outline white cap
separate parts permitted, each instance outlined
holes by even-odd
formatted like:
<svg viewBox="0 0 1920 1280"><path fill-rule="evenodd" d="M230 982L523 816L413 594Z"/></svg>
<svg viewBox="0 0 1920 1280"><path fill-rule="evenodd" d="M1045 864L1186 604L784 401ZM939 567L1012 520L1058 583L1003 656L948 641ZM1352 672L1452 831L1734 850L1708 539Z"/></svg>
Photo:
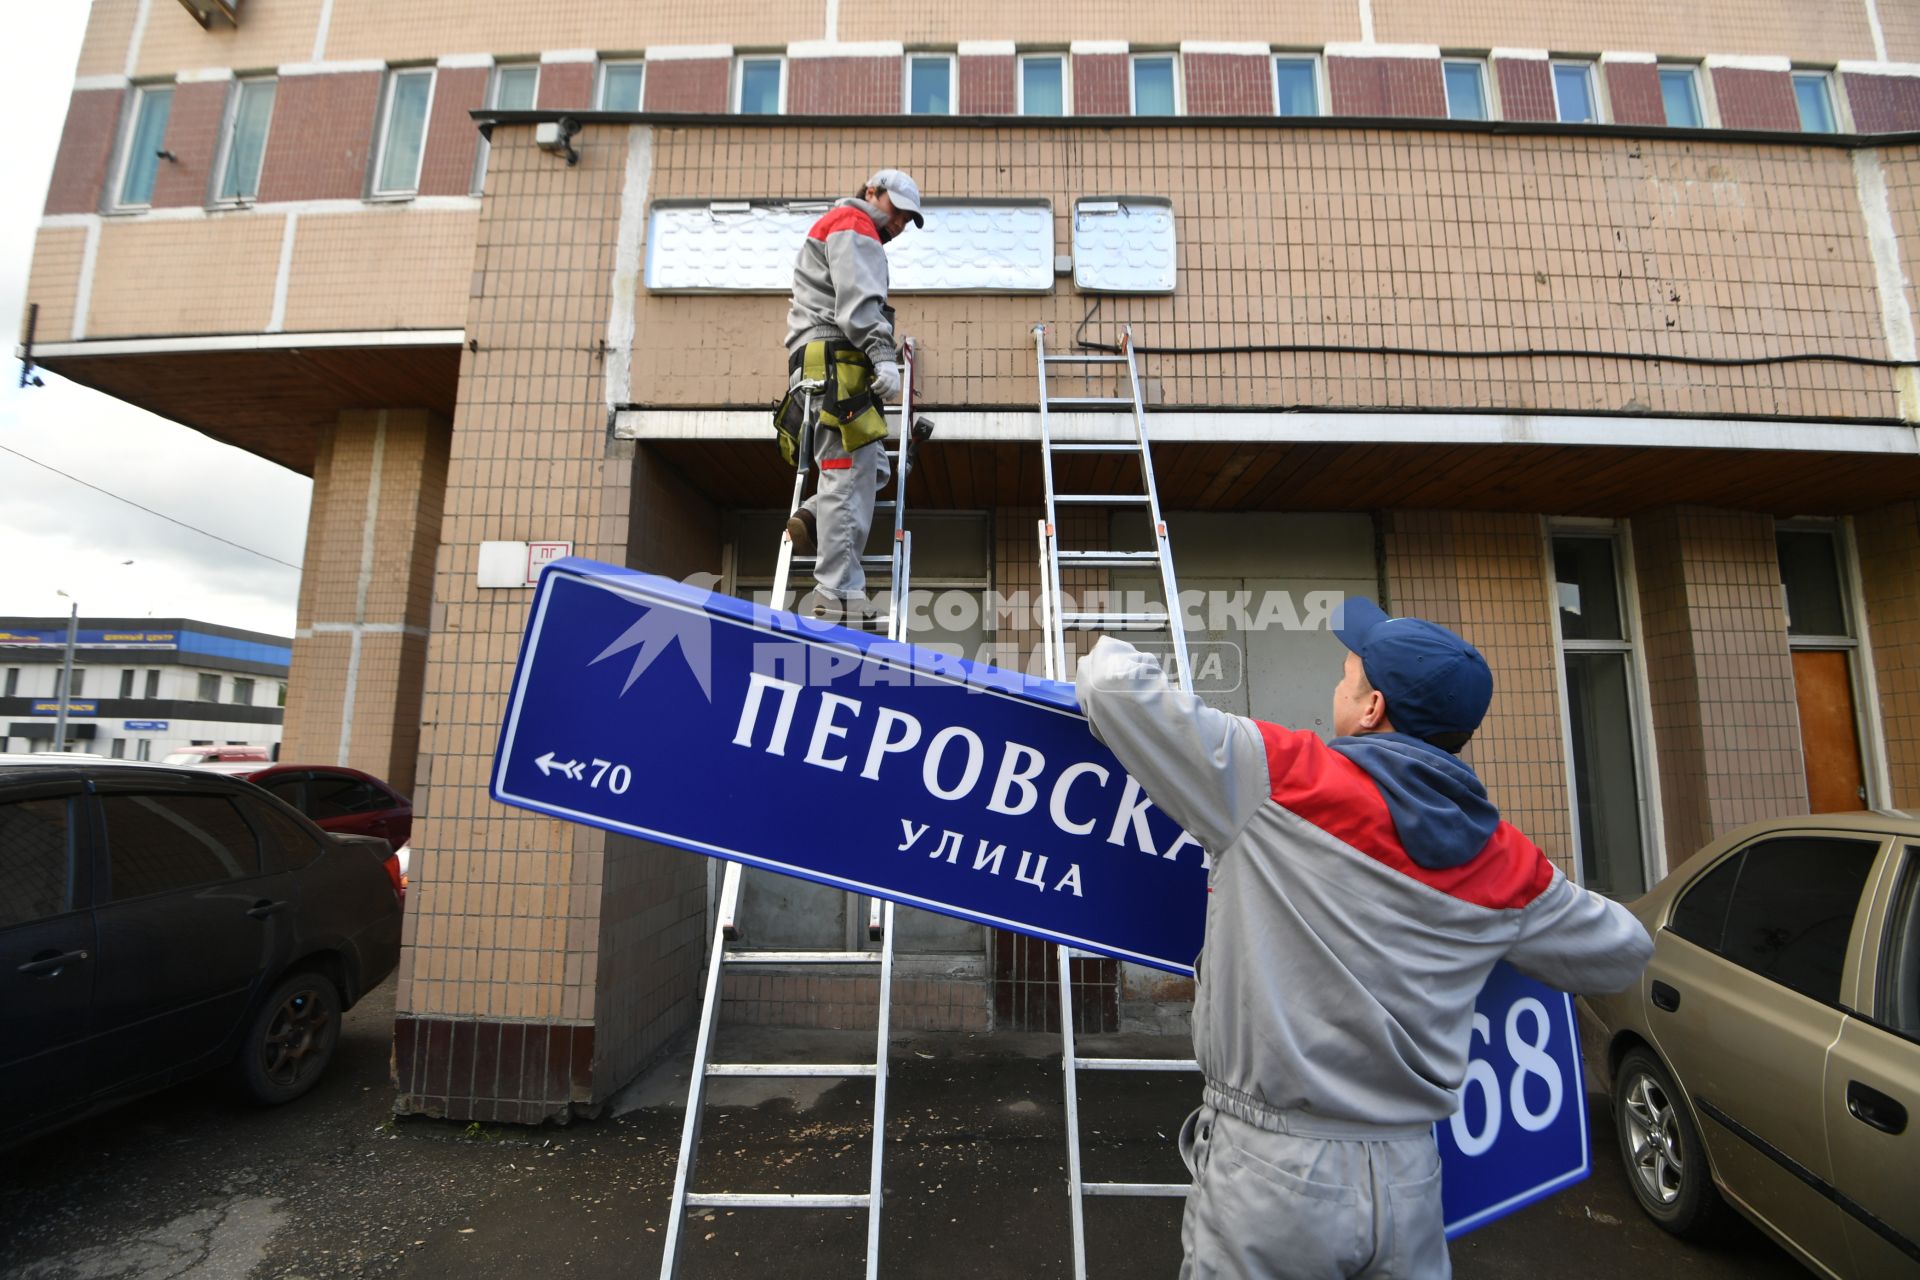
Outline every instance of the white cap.
<svg viewBox="0 0 1920 1280"><path fill-rule="evenodd" d="M908 214L917 226L924 226L924 218L921 209L921 194L918 185L912 177L903 171L892 169L884 169L875 173L867 182L866 186L886 192L895 208Z"/></svg>

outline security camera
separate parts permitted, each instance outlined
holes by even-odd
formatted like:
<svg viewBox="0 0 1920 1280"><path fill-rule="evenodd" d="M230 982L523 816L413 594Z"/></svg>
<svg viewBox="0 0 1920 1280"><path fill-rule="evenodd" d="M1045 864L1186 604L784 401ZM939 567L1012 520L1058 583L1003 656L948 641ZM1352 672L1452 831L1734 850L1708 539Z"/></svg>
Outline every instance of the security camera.
<svg viewBox="0 0 1920 1280"><path fill-rule="evenodd" d="M580 132L581 124L575 117L565 116L556 121L542 122L535 126L535 143L540 149L551 154L564 154L570 167L577 163L578 155L570 140Z"/></svg>

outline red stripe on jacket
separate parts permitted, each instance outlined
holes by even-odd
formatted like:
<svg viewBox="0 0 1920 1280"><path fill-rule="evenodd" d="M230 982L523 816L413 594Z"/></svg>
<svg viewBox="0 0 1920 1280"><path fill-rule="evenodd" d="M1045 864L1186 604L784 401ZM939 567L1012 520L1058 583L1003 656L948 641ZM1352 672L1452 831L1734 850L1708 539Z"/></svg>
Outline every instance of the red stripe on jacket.
<svg viewBox="0 0 1920 1280"><path fill-rule="evenodd" d="M1321 741L1315 734L1256 721L1267 749L1272 801L1377 862L1459 900L1490 909L1523 908L1547 888L1554 869L1542 851L1521 832L1503 819L1478 854L1457 867L1432 869L1421 866L1406 854L1383 796L1365 770Z"/></svg>
<svg viewBox="0 0 1920 1280"><path fill-rule="evenodd" d="M833 209L816 221L808 233L810 239L823 241L835 232L850 230L864 235L878 242L880 238L871 217L855 206L845 206Z"/></svg>

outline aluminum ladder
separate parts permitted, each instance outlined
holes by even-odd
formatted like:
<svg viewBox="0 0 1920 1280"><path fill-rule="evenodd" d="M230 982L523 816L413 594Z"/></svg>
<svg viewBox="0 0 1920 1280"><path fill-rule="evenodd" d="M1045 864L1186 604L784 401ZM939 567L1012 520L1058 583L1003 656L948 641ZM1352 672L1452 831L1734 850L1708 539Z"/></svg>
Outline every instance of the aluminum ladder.
<svg viewBox="0 0 1920 1280"><path fill-rule="evenodd" d="M728 950L740 937L738 922L743 864L727 860L707 972L660 1274L663 1280L678 1276L690 1210L704 1208L867 1209L868 1221L865 1274L869 1280L878 1276L895 909L894 903L871 897L866 931L878 950ZM694 1191L692 1179L708 1080L718 1077L797 1078L872 1078L874 1086L869 1184L864 1193L739 1193ZM878 970L877 1032L872 1063L715 1063L710 1060L725 973L728 969L798 966L864 966ZM895 498L875 505L893 514L891 554L863 557L863 565L886 568L890 576L888 611L870 621L895 641L905 641L911 540L905 524L907 478L914 461L914 342L903 342L902 405L884 410L899 417L900 428L893 457ZM803 394L803 422L789 516L799 508L811 468L811 433L818 421L816 391ZM814 560L796 555L789 536L783 529L772 592L773 607L785 607L791 568Z"/></svg>
<svg viewBox="0 0 1920 1280"><path fill-rule="evenodd" d="M1033 327L1039 384L1038 399L1046 514L1039 525L1044 670L1049 679L1073 679L1066 665L1065 635L1068 630L1167 631L1172 648L1176 682L1183 691L1192 692L1186 639L1178 621L1178 591L1166 526L1159 503L1130 325L1124 330L1119 354L1047 354L1044 324ZM1090 954L1060 944L1057 953L1074 1268L1076 1280L1087 1277L1084 1197L1184 1197L1191 1187L1186 1183L1087 1182L1082 1174L1077 1075L1079 1071L1198 1072L1194 1059L1083 1057L1077 1053L1070 960ZM1168 608L1166 614L1067 610L1061 595L1061 570L1150 568L1158 570ZM1155 547L1144 551L1062 549L1058 513L1063 506L1146 511ZM1054 456L1071 454L1137 455L1141 493L1060 493L1055 485ZM1112 439L1055 440L1052 413L1057 408L1127 409L1132 434ZM1049 369L1080 366L1087 385L1099 365L1126 376L1127 395L1055 394L1049 380Z"/></svg>

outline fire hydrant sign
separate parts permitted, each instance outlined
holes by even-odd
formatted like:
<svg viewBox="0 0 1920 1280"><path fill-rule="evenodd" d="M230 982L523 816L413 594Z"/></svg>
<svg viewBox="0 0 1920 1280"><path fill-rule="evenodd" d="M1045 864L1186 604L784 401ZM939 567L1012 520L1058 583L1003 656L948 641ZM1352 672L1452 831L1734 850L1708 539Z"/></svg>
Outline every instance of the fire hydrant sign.
<svg viewBox="0 0 1920 1280"><path fill-rule="evenodd" d="M540 579L501 734L490 790L499 802L1188 975L1203 938L1208 861L1200 845L1160 812L1091 731L1069 685L967 662L627 569L567 557L549 566ZM1440 1127L1450 1233L1470 1229L1587 1175L1588 1165L1578 1045L1569 998L1504 969L1482 992L1462 1113Z"/></svg>

